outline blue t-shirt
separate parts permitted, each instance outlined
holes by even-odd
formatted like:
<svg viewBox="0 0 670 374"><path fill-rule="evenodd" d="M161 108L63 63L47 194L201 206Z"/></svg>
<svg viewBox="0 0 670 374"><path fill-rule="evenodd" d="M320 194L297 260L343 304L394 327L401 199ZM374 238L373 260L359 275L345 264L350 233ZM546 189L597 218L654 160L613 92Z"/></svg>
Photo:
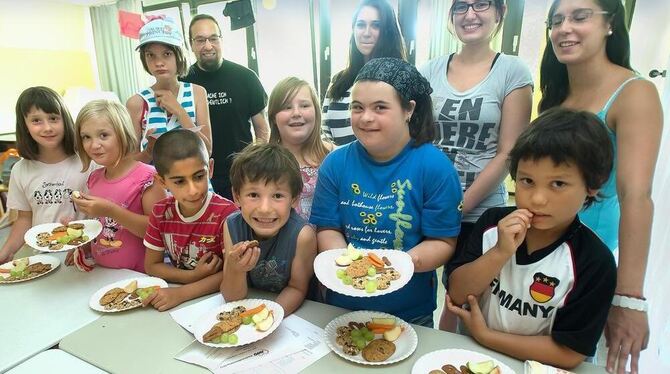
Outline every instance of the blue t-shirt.
<svg viewBox="0 0 670 374"><path fill-rule="evenodd" d="M456 237L460 231L462 193L457 173L449 159L431 143L413 147L411 142L394 158L386 162L375 162L359 142L355 141L330 153L321 165L310 220L319 228L337 229L343 233L347 241L360 249L394 249L409 251L427 237L436 238ZM390 313L406 320L430 314L436 307L436 276L435 271L415 273L409 283L401 289L388 295L368 298L355 298L328 291L326 298L328 303L352 310L371 309Z"/></svg>

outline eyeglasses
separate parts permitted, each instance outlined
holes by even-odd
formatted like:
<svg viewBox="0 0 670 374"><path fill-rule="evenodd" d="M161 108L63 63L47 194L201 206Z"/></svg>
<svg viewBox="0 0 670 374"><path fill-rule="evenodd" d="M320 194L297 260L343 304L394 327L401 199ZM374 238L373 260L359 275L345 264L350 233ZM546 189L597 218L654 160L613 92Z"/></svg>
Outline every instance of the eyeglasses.
<svg viewBox="0 0 670 374"><path fill-rule="evenodd" d="M546 21L547 28L551 29L554 27L559 27L562 25L566 18L570 20L571 23L576 24L581 24L586 22L591 19L594 14L610 14L606 11L594 11L593 9L585 8L581 8L573 11L571 15L567 15L557 14L553 15L550 19Z"/></svg>
<svg viewBox="0 0 670 374"><path fill-rule="evenodd" d="M492 1L478 1L474 3L470 4L463 2L457 2L453 4L452 9L452 14L466 14L471 6L474 12L482 12L487 10L490 8Z"/></svg>
<svg viewBox="0 0 670 374"><path fill-rule="evenodd" d="M192 39L193 45L197 47L201 47L205 45L208 40L212 45L217 45L220 43L221 35L215 35L207 38L201 37L199 37Z"/></svg>

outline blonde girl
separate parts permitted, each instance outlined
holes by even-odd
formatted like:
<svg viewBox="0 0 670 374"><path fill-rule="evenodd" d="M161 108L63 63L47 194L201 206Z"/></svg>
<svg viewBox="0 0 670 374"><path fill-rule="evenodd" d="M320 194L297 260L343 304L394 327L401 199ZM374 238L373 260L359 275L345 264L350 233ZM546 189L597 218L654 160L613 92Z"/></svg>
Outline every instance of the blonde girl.
<svg viewBox="0 0 670 374"><path fill-rule="evenodd" d="M22 159L16 163L11 171L7 204L9 209L18 211L18 217L13 225L8 238L0 250L0 264L9 261L24 243L23 237L27 230L34 225L78 218L71 201L71 193L84 187L91 167L85 168L84 172L80 172L81 167L75 151L74 123L61 97L52 89L40 86L29 88L22 92L17 101L16 108L16 140L18 151Z"/></svg>
<svg viewBox="0 0 670 374"><path fill-rule="evenodd" d="M119 103L107 100L96 100L87 104L78 115L75 125L77 135L76 146L85 170L92 161L103 167L92 172L87 182L88 193L73 199L78 209L90 217L98 219L104 228L91 247L91 253L96 263L106 267L123 268L144 272L144 248L143 239L152 207L160 200L166 197L165 191L153 182L155 171L154 167L135 160L134 155L138 143L126 108Z"/></svg>
<svg viewBox="0 0 670 374"><path fill-rule="evenodd" d="M312 201L317 181L318 169L326 155L334 148L331 143L321 140L321 130L319 126L321 122L321 114L319 110L319 100L315 92L307 82L295 77L288 77L278 83L273 90L269 98L268 111L271 132L269 142L282 145L290 151L298 161L303 182L303 188L295 210L308 221L311 211Z"/></svg>

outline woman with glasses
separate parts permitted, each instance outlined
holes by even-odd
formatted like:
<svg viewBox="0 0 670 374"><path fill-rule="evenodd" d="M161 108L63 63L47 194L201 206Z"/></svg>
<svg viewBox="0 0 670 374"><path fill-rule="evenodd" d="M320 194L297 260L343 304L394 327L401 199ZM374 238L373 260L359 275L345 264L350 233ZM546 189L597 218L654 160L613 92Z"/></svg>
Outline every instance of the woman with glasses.
<svg viewBox="0 0 670 374"><path fill-rule="evenodd" d="M629 58L630 52L629 37L625 21L625 9L619 0L555 0L550 8L547 20L547 43L541 65L540 83L543 96L539 106L540 113L557 106L596 113L608 130L617 158L609 179L600 192L602 198L580 214L581 221L596 232L612 251L618 250L618 264L617 287L605 330L608 349L607 369L611 372L618 366L618 373L623 373L630 355L632 373L636 373L640 350L646 348L649 332L645 301L643 291L652 222L653 206L651 191L662 128L662 112L659 97L654 85L638 76L631 68Z"/></svg>
<svg viewBox="0 0 670 374"><path fill-rule="evenodd" d="M507 192L503 182L508 173L507 157L518 136L527 126L530 119L532 87L532 78L528 69L518 58L495 52L490 46L492 38L500 31L506 8L503 0L488 1L478 0L458 0L453 2L449 12L450 28L463 44L461 51L429 61L421 70L433 88L432 96L437 130L435 144L449 156L458 171L463 192L463 219L454 258L458 257L476 221L486 209L507 205ZM440 323L440 330L456 331L456 317L444 307ZM448 276L445 271L442 281L446 289Z"/></svg>
<svg viewBox="0 0 670 374"><path fill-rule="evenodd" d="M364 0L359 5L353 16L352 25L352 34L350 39L348 63L346 68L334 76L328 89L323 104L322 129L325 137L338 146L348 144L356 139L351 126L351 116L349 107L351 90L355 78L364 64L372 58L385 57L393 57L405 59L405 50L395 13L386 0Z"/></svg>
<svg viewBox="0 0 670 374"><path fill-rule="evenodd" d="M201 137L211 154L211 130L207 100L207 94L204 88L198 85L178 81L178 77L184 76L187 72L188 66L182 49L183 38L178 25L168 18L158 18L148 22L140 30L139 56L145 71L155 77L156 83L150 87L143 89L128 99L126 106L130 114L137 136L141 140L136 159L151 164L153 145L160 134L174 129L183 128L198 130L197 134Z"/></svg>

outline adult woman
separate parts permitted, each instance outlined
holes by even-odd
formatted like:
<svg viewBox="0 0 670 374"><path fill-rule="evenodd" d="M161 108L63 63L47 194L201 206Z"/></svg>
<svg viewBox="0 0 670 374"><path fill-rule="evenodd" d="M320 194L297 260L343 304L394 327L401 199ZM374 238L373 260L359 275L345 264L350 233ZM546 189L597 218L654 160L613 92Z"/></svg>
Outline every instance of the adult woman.
<svg viewBox="0 0 670 374"><path fill-rule="evenodd" d="M625 10L620 0L555 0L550 9L548 18L547 44L541 66L541 86L543 98L539 106L541 112L555 106L591 111L597 114L608 129L618 158L609 179L601 191L603 199L579 215L582 221L594 230L612 250L619 248L619 262L616 294L605 331L609 349L606 368L611 372L618 363L618 373L623 373L630 354L632 372L636 374L639 352L646 347L649 332L643 288L650 237L653 205L651 194L653 175L661 137L662 115L659 97L654 85L642 79L631 69L629 61L629 39L624 20Z"/></svg>
<svg viewBox="0 0 670 374"><path fill-rule="evenodd" d="M355 140L351 124L349 108L351 89L355 78L364 64L372 58L387 57L405 58L405 49L394 11L386 0L363 0L354 14L352 22L352 34L350 40L348 64L346 68L334 76L323 103L323 118L322 129L326 138L339 146L347 144Z"/></svg>
<svg viewBox="0 0 670 374"><path fill-rule="evenodd" d="M326 302L352 310L369 309L392 313L408 322L432 327L437 285L435 269L452 256L461 218L459 207L462 196L457 174L448 158L431 144L434 136L430 85L413 66L398 58L378 58L367 63L360 71L352 90L351 120L357 140L330 153L321 165L310 220L318 229L317 239L320 252L344 247L350 244L359 248L376 249L391 248L408 252L414 263L414 273L409 283L399 290L387 295L365 298L345 296L329 290L326 294Z"/></svg>
<svg viewBox="0 0 670 374"><path fill-rule="evenodd" d="M504 0L487 1L477 0L455 0L449 12L449 17L456 35L464 45L460 52L429 61L421 70L433 88L434 113L437 129L436 144L450 157L458 171L464 195L463 206L463 219L456 249L457 257L477 219L487 208L507 205L507 193L503 181L508 172L506 163L508 154L519 135L528 125L531 111L532 77L527 67L516 57L497 53L490 48L491 40L501 28L505 9ZM440 329L455 332L456 318L445 307L440 322ZM447 275L445 271L442 281L446 288Z"/></svg>

